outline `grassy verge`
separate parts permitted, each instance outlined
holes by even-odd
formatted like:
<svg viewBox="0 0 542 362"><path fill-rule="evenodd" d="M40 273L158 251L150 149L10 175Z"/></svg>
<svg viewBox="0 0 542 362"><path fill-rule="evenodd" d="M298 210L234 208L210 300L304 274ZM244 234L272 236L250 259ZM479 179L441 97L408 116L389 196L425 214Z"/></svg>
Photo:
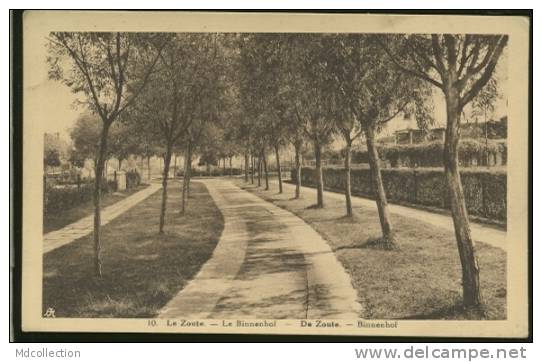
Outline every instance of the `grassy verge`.
<svg viewBox="0 0 542 362"><path fill-rule="evenodd" d="M63 210L62 212L46 215L43 221L43 233L46 233L60 229L82 218L90 215L93 213L94 209L93 201L91 200L75 207ZM102 207L107 207L149 186L147 184L143 184L128 190L106 194L102 194L102 199L101 201Z"/></svg>
<svg viewBox="0 0 542 362"><path fill-rule="evenodd" d="M461 271L454 233L414 219L393 214L391 218L397 234L400 249L392 251L377 250L363 247L367 240L381 235L377 211L359 207L354 208L354 218L345 217L344 202L327 198L324 210L311 208L315 201L313 197L309 197L293 200L293 186L285 187L285 194L277 194L276 185L269 192L238 180L238 185L262 198L290 211L302 218L325 238L350 276L364 310L361 317L375 319L506 319L506 254L503 250L478 242L476 248L479 261L482 292L485 305L482 310L464 310L461 306Z"/></svg>
<svg viewBox="0 0 542 362"><path fill-rule="evenodd" d="M216 245L224 226L223 218L203 184L194 181L187 211L182 217L178 212L180 204L180 188L178 183L173 184L169 191L168 208L165 231L163 235L158 234L159 213L161 201L161 191L157 192L102 228L103 276L100 280L93 276L93 235L89 235L44 255L43 284L43 308L53 307L57 317L152 317L175 295L180 291L210 257Z"/></svg>

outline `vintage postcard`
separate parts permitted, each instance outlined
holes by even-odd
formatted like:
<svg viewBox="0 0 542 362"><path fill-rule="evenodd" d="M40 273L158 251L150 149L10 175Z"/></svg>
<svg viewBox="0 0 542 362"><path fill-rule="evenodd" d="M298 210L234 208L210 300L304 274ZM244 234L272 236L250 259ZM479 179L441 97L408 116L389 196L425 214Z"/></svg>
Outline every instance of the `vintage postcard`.
<svg viewBox="0 0 542 362"><path fill-rule="evenodd" d="M23 17L23 112L22 331L45 332L227 333L432 337L527 337L529 330L529 18L516 16L369 14L56 11L27 11Z"/></svg>

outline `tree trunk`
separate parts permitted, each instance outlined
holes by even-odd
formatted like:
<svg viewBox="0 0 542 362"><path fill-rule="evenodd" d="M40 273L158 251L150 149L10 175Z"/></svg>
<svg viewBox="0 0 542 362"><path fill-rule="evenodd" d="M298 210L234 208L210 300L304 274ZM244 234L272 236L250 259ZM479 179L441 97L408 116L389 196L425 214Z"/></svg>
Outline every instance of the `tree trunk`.
<svg viewBox="0 0 542 362"><path fill-rule="evenodd" d="M267 163L267 158L264 150L262 153L263 167L263 169L265 177L265 189L266 191L269 190L269 179Z"/></svg>
<svg viewBox="0 0 542 362"><path fill-rule="evenodd" d="M301 147L297 142L294 146L295 150L295 156L296 176L296 181L295 198L298 199L300 198L301 180L301 162L300 157Z"/></svg>
<svg viewBox="0 0 542 362"><path fill-rule="evenodd" d="M151 173L150 162L150 158L152 157L148 156L147 157L147 172L148 180L150 183L151 177Z"/></svg>
<svg viewBox="0 0 542 362"><path fill-rule="evenodd" d="M276 162L278 173L279 191L279 193L283 194L283 190L282 177L281 168L279 152L279 146L277 145L275 145L275 150Z"/></svg>
<svg viewBox="0 0 542 362"><path fill-rule="evenodd" d="M225 176L226 174L226 157L223 157L223 163L222 176Z"/></svg>
<svg viewBox="0 0 542 362"><path fill-rule="evenodd" d="M486 166L489 167L490 165L490 160L488 146L488 130L487 111L485 107L484 109L484 117L485 125L484 129L485 137L485 146Z"/></svg>
<svg viewBox="0 0 542 362"><path fill-rule="evenodd" d="M175 153L174 158L174 176L173 178L175 179L177 175L177 153Z"/></svg>
<svg viewBox="0 0 542 362"><path fill-rule="evenodd" d="M253 153L252 151L250 155L251 171L251 184L254 184L255 165L255 162Z"/></svg>
<svg viewBox="0 0 542 362"><path fill-rule="evenodd" d="M375 142L374 128L370 126L365 128L367 146L369 157L369 161L375 196L383 236L380 242L382 247L386 249L391 249L395 247L395 238L388 212L387 200L383 184L379 161L378 153Z"/></svg>
<svg viewBox="0 0 542 362"><path fill-rule="evenodd" d="M188 204L188 199L190 196L190 189L192 170L192 166L191 168L192 162L192 151L193 147L191 142L189 142L188 149L188 174L186 194L186 200Z"/></svg>
<svg viewBox="0 0 542 362"><path fill-rule="evenodd" d="M259 188L261 185L261 157L262 156L258 157L258 161L257 168L258 168L257 173L257 184Z"/></svg>
<svg viewBox="0 0 542 362"><path fill-rule="evenodd" d="M314 142L315 161L317 181L317 201L316 208L323 208L324 206L323 190L324 186L323 177L323 173L321 159L321 145L316 139Z"/></svg>
<svg viewBox="0 0 542 362"><path fill-rule="evenodd" d="M141 175L143 174L143 170L144 160L143 156L137 156L138 158L137 162L138 160L137 170Z"/></svg>
<svg viewBox="0 0 542 362"><path fill-rule="evenodd" d="M101 247L100 233L101 221L101 186L105 164L105 160L107 152L107 138L109 127L105 122L101 132L100 143L98 153L97 161L95 165L95 181L93 197L94 209L94 228L93 232L94 246L94 272L97 277L102 277Z"/></svg>
<svg viewBox="0 0 542 362"><path fill-rule="evenodd" d="M249 161L249 156L247 152L245 152L244 157L244 175L245 183L248 183Z"/></svg>
<svg viewBox="0 0 542 362"><path fill-rule="evenodd" d="M477 306L481 304L480 286L479 277L479 269L471 234L469 220L463 192L458 163L459 123L460 109L458 100L459 98L457 91L451 89L445 92L446 97L447 115L447 128L446 128L443 160L450 198L450 204L456 238L462 269L463 300L465 306Z"/></svg>
<svg viewBox="0 0 542 362"><path fill-rule="evenodd" d="M347 141L345 158L344 162L345 170L345 188L346 210L347 216L350 217L353 215L352 205L351 190L351 153L352 143L351 141Z"/></svg>
<svg viewBox="0 0 542 362"><path fill-rule="evenodd" d="M185 206L187 195L188 171L189 167L188 161L189 163L189 147L187 143L184 159L183 181L182 188L182 192L181 207L180 214L184 214L185 210Z"/></svg>
<svg viewBox="0 0 542 362"><path fill-rule="evenodd" d="M229 156L229 173L230 177L233 176L232 160L232 156Z"/></svg>
<svg viewBox="0 0 542 362"><path fill-rule="evenodd" d="M122 170L121 169L122 164L122 160L120 157L118 160L118 171Z"/></svg>
<svg viewBox="0 0 542 362"><path fill-rule="evenodd" d="M166 152L164 156L164 163L162 183L162 200L160 217L159 226L159 233L162 234L164 233L164 228L166 212L167 204L167 194L168 178L171 158L172 154L171 145L167 145Z"/></svg>

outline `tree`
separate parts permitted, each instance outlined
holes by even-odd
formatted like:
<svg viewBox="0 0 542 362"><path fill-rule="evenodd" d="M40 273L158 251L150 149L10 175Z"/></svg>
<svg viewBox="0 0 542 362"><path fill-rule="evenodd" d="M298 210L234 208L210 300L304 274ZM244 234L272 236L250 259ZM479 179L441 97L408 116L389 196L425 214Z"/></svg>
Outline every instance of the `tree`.
<svg viewBox="0 0 542 362"><path fill-rule="evenodd" d="M140 150L139 138L133 136L136 134L133 126L129 125L129 120L125 120L124 122L118 122L111 126L109 137L109 154L118 160L117 170L121 171L122 161L127 160L129 156L137 154Z"/></svg>
<svg viewBox="0 0 542 362"><path fill-rule="evenodd" d="M282 173L280 159L280 150L287 142L288 128L288 124L295 120L293 113L293 104L290 97L292 95L288 86L288 52L289 40L287 36L283 35L276 35L264 42L265 46L263 56L265 63L263 82L266 87L266 96L262 99L265 103L265 114L267 114L265 125L266 132L270 144L274 149L278 179L279 193L283 193L283 186Z"/></svg>
<svg viewBox="0 0 542 362"><path fill-rule="evenodd" d="M76 164L82 168L86 159L92 159L94 166L98 162L97 159L98 154L97 150L100 145L100 140L102 129L100 118L90 112L85 112L78 117L75 124L70 130L70 134L73 144L73 148L70 157L71 162ZM114 156L118 157L118 153L124 147L123 142L128 140L123 138L122 133L122 126L117 122L110 126L108 133L108 146L104 156L105 162ZM102 172L102 176L105 176L105 166Z"/></svg>
<svg viewBox="0 0 542 362"><path fill-rule="evenodd" d="M303 147L305 142L304 137L303 131L299 124L295 121L289 123L290 127L288 127L289 131L288 136L289 141L293 145L294 149L295 157L294 155L295 161L296 182L295 189L295 199L299 199L301 194L301 155L303 151Z"/></svg>
<svg viewBox="0 0 542 362"><path fill-rule="evenodd" d="M345 185L345 199L346 213L348 217L353 217L351 187L351 163L352 143L362 135L362 131L359 124L354 117L351 116L347 118L339 121L337 127L342 137L346 144L344 152Z"/></svg>
<svg viewBox="0 0 542 362"><path fill-rule="evenodd" d="M54 134L44 133L44 166L55 167L61 166L62 162L61 159L67 157L68 148L65 142L60 138L58 134Z"/></svg>
<svg viewBox="0 0 542 362"><path fill-rule="evenodd" d="M222 130L217 123L213 122L203 129L203 134L201 138L201 142L197 145L196 152L200 155L198 165L201 166L205 166L210 175L211 166L215 166L219 165L219 158L223 148L222 145L222 136L223 138Z"/></svg>
<svg viewBox="0 0 542 362"><path fill-rule="evenodd" d="M100 117L102 123L95 165L94 206L94 268L96 276L101 277L102 273L100 233L101 219L101 182L108 146L108 133L111 126L118 118L120 114L132 105L145 85L163 47L165 42L159 43L155 48L151 46L156 37L152 34L143 35L128 33L96 33L52 32L48 38L49 54L48 58L49 68L49 76L53 79L61 81L75 93L83 94L83 102L92 112ZM64 60L69 60L66 67Z"/></svg>
<svg viewBox="0 0 542 362"><path fill-rule="evenodd" d="M219 90L216 95L217 114L213 116L218 119L220 126L223 130L222 135L222 153L229 161L229 175L233 176L233 168L232 161L234 156L242 154L246 151L242 137L245 136L243 126L241 108L239 102L239 90L238 85L234 77L234 70L235 64L233 59L228 59L223 68L224 76L219 79L216 86ZM245 152L245 161L247 161L247 156ZM238 140L242 140L241 144Z"/></svg>
<svg viewBox="0 0 542 362"><path fill-rule="evenodd" d="M446 127L443 158L445 172L450 198L450 203L456 238L462 269L463 301L465 306L479 306L481 302L478 262L475 253L459 170L458 153L461 113L465 106L475 98L491 78L500 57L508 41L508 35L472 35L432 34L430 35L410 35L396 39L400 46L396 47L389 47L389 37L381 39L381 45L398 69L425 81L441 90L446 102Z"/></svg>
<svg viewBox="0 0 542 362"><path fill-rule="evenodd" d="M271 81L269 75L268 69L269 55L269 42L277 35L271 34L243 34L241 38L237 42L240 48L240 53L238 58L239 80L239 95L241 102L243 111L250 125L245 127L242 135L246 137L247 147L251 149L251 155L253 159L257 155L258 185L261 186L261 168L263 162L265 166L264 169L267 169L266 149L269 136L266 131L265 126L268 117L267 108L268 104L266 99L269 95L269 85ZM266 189L268 189L268 175L266 171Z"/></svg>
<svg viewBox="0 0 542 362"><path fill-rule="evenodd" d="M331 141L332 134L335 130L335 123L337 106L335 97L329 97L328 91L332 80L326 70L327 64L327 46L329 45L327 36L308 34L297 34L291 36L289 50L289 72L288 76L291 89L296 96L294 100L294 109L296 120L301 126L307 138L312 144L315 156L315 162L317 178L317 202L315 206L319 208L324 207L324 188L322 164L322 148Z"/></svg>
<svg viewBox="0 0 542 362"><path fill-rule="evenodd" d="M189 185L192 169L192 160L194 149L194 145L198 143L203 133L204 127L197 124L195 128L193 124L187 131L185 138L183 140L186 146L184 153L183 181L182 186L182 196L180 213L184 214L189 193Z"/></svg>
<svg viewBox="0 0 542 362"><path fill-rule="evenodd" d="M194 154L198 152L205 152L209 150L205 148L205 141L208 140L212 142L215 138L211 135L210 135L212 123L208 117L213 117L213 115L204 111L204 109L209 109L202 104L198 118L194 120L188 129L185 135L181 141L185 144L182 192L181 206L180 213L184 215L188 201L190 190L190 184L192 173L192 162Z"/></svg>
<svg viewBox="0 0 542 362"><path fill-rule="evenodd" d="M328 64L334 79L334 93L340 98L337 103L342 105L338 109L349 109L351 113L342 117L341 132L347 143L347 157L349 152L348 143L352 141L350 134L354 129L352 123L354 118L365 136L368 152L373 186L382 232L382 237L372 242L376 246L386 249L397 248L395 235L389 215L386 193L383 184L380 166L380 161L376 144L376 134L388 122L411 107L417 109L417 120L420 126L424 128L424 123L431 122L431 113L426 106L430 98L429 88L425 87L423 82L400 71L389 61L373 35L367 34L350 34L345 36L337 36L334 40L335 46L330 47L332 60Z"/></svg>
<svg viewBox="0 0 542 362"><path fill-rule="evenodd" d="M139 104L144 102L142 93L140 100L132 107L124 112L119 119L120 123L118 128L112 131L111 137L112 141L111 154L119 158L124 159L131 155L139 157L141 162L140 167L142 172L146 167L146 177L149 182L151 179L151 172L150 159L154 156L163 154L163 149L160 136L152 122L148 122L146 117L141 112ZM158 71L157 66L154 72Z"/></svg>
<svg viewBox="0 0 542 362"><path fill-rule="evenodd" d="M233 125L235 132L234 139L238 142L237 147L238 151L243 154L244 160L244 179L245 183L249 183L249 172L253 184L253 170L251 170L252 161L251 158L252 154L251 149L252 123L240 110L239 114L235 120L236 123ZM239 93L237 96L239 100Z"/></svg>
<svg viewBox="0 0 542 362"><path fill-rule="evenodd" d="M89 112L85 112L78 117L74 125L70 130L70 136L73 146L72 158L83 165L85 159L92 159L95 166L96 162L97 151L99 145L101 130L101 121L99 117ZM109 157L109 153L105 157Z"/></svg>
<svg viewBox="0 0 542 362"><path fill-rule="evenodd" d="M162 199L159 226L159 233L163 235L167 208L168 180L172 155L175 146L186 133L195 117L200 99L205 96L205 91L210 88L210 75L207 65L211 63L213 52L216 56L213 35L197 34L175 34L170 37L167 47L160 54L157 70L150 79L149 85L144 91L144 95L137 106L141 116L137 118L139 122L150 123L160 139L164 149L163 156L164 165L162 179Z"/></svg>
<svg viewBox="0 0 542 362"><path fill-rule="evenodd" d="M274 152L278 177L279 194L283 192L282 171L280 160L280 150L287 142L286 126L293 120L293 101L286 96L294 94L288 88L287 79L289 72L288 48L290 44L290 36L283 34L254 34L245 35L240 43L241 50L239 59L241 76L240 96L245 114L252 124L244 127L243 135L247 138L248 144L252 144L259 159L258 164L262 164L266 175L266 189L268 189L267 152L268 148L272 148ZM245 163L248 167L248 151L245 157ZM248 172L244 177L248 182Z"/></svg>
<svg viewBox="0 0 542 362"><path fill-rule="evenodd" d="M87 157L85 157L76 151L78 150L72 147L68 149L68 160L73 167L76 167L83 168L85 164Z"/></svg>
<svg viewBox="0 0 542 362"><path fill-rule="evenodd" d="M254 141L255 148L258 155L258 186L261 186L261 172L263 168L265 180L265 190L269 190L269 178L267 158L267 149L269 141L269 135L265 126L266 122L265 119L265 115L262 115L256 119L257 126L256 137Z"/></svg>
<svg viewBox="0 0 542 362"><path fill-rule="evenodd" d="M291 110L287 101L282 98L281 85L278 84L272 95L269 99L269 104L267 107L268 112L265 113L268 115L264 126L269 144L272 145L274 151L278 178L279 193L283 193L283 184L280 157L280 149L287 144L289 127L288 127L289 123L293 120L293 116ZM276 73L280 73L280 64L277 67Z"/></svg>
<svg viewBox="0 0 542 362"><path fill-rule="evenodd" d="M256 75L248 78L253 89L250 94L259 94L258 100L261 105L257 113L266 115L262 120L263 130L268 141L274 148L278 174L279 193L283 193L282 176L280 161L280 149L290 143L294 146L295 153L297 178L295 193L295 197L299 199L301 186L301 169L300 156L304 140L304 127L297 117L296 100L302 85L298 82L299 62L300 58L295 58L301 54L295 52L295 43L297 35L291 34L259 34L252 39L256 42L251 46L256 53L252 58L253 64L248 67L248 71L255 71Z"/></svg>
<svg viewBox="0 0 542 362"><path fill-rule="evenodd" d="M295 159L295 163L296 181L294 198L299 199L301 192L301 157L304 150L305 140L304 124L298 120L296 112L295 93L295 82L288 67L291 66L287 60L288 52L281 57L282 61L281 66L281 83L278 97L276 97L275 106L276 107L275 114L282 122L281 126L284 133L284 139L290 143L294 147Z"/></svg>
<svg viewBox="0 0 542 362"><path fill-rule="evenodd" d="M47 149L49 150L45 150L44 159L44 166L57 167L61 165L60 157L59 155L59 151L55 149Z"/></svg>

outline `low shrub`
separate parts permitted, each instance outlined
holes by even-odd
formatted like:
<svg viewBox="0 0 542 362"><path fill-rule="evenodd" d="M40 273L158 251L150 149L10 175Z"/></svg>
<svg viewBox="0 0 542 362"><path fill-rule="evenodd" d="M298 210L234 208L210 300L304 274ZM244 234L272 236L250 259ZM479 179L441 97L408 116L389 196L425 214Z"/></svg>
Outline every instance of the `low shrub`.
<svg viewBox="0 0 542 362"><path fill-rule="evenodd" d="M44 215L47 215L51 213L57 213L77 206L81 204L92 200L94 191L94 182L89 182L81 183L78 185L53 185L46 182L44 189ZM111 180L107 181L104 180L101 185L102 193L107 193L117 191L117 183Z"/></svg>
<svg viewBox="0 0 542 362"><path fill-rule="evenodd" d="M184 168L178 168L175 174L176 177L180 177L184 176ZM193 176L195 171L196 173L196 169L192 168L191 171Z"/></svg>
<svg viewBox="0 0 542 362"><path fill-rule="evenodd" d="M80 171L74 168L68 170L64 170L60 173L49 175L47 177L49 182L52 182L57 185L71 185L79 183L81 179Z"/></svg>
<svg viewBox="0 0 542 362"><path fill-rule="evenodd" d="M127 171L126 174L126 186L128 189L136 187L140 185L141 181L141 177L138 171L136 170L132 170L134 171Z"/></svg>

